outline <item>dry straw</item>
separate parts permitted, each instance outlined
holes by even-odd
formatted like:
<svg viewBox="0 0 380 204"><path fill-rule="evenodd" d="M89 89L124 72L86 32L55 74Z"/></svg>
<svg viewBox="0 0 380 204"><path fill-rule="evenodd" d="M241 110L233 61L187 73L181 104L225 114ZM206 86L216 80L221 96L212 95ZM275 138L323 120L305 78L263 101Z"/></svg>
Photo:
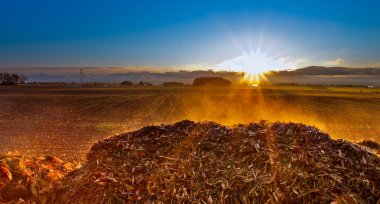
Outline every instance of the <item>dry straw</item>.
<svg viewBox="0 0 380 204"><path fill-rule="evenodd" d="M173 125L149 126L136 131L117 136L96 143L88 154L86 164L80 169L66 176L61 183L52 189L48 201L55 203L331 203L377 203L380 198L380 158L366 149L346 141L334 140L314 127L291 123L270 123L263 121L259 123L229 127L210 122L196 123L189 121L182 121Z"/></svg>

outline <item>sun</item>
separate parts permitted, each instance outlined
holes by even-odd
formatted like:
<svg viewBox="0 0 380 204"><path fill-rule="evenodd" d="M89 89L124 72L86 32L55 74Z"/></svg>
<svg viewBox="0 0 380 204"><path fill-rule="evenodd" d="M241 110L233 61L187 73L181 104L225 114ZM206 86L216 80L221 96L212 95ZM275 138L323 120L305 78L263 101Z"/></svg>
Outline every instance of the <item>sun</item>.
<svg viewBox="0 0 380 204"><path fill-rule="evenodd" d="M284 69L289 68L294 66L294 64L290 62L288 58L276 58L271 56L266 52L262 52L260 48L258 48L254 52L252 48L249 52L242 52L242 54L234 58L228 60L224 60L224 61L217 65L217 67L231 71L240 72L242 73L242 79L245 83L254 84L258 84L262 81L268 81L266 76L269 71Z"/></svg>
<svg viewBox="0 0 380 204"><path fill-rule="evenodd" d="M243 52L241 55L229 60L226 60L219 64L218 67L222 67L227 69L231 71L240 72L242 73L242 80L251 84L257 84L261 81L266 80L265 73L271 70L275 67L275 60L267 55L267 53L259 51L260 49L255 50L257 51Z"/></svg>

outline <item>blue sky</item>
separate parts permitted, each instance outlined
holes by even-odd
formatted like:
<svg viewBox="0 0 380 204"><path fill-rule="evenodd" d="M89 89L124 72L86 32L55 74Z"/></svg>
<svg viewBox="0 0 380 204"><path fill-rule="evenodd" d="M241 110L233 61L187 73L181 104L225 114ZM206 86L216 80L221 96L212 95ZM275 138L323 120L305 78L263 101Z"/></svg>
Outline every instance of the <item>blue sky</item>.
<svg viewBox="0 0 380 204"><path fill-rule="evenodd" d="M246 56L256 55L252 59L270 61L264 65L277 65L282 63L287 66L301 67L311 65L338 66L365 66L380 67L380 1L290 1L176 1L161 1L73 0L58 1L46 0L0 0L0 67L72 66L166 66L196 68L203 67L222 67L237 64ZM261 58L256 56L266 56Z"/></svg>

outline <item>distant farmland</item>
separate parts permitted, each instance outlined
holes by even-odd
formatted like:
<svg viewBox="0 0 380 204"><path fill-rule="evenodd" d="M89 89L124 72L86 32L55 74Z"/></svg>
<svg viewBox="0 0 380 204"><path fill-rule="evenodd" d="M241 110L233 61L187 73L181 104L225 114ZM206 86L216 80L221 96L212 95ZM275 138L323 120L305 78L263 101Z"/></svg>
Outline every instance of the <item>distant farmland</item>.
<svg viewBox="0 0 380 204"><path fill-rule="evenodd" d="M371 138L380 142L380 89L372 88L330 87L320 86L269 86L261 88L206 89L189 87L175 88L154 87L148 88L73 88L59 87L0 87L0 148L2 152L11 151L17 151L28 154L51 154L66 159L82 160L92 144L98 140L115 134L137 129L147 125L175 122L184 119L190 119L199 121L210 120L229 125L241 123L255 122L260 120L301 122L307 124L314 125L325 131L335 138L342 138L352 140L357 140Z"/></svg>

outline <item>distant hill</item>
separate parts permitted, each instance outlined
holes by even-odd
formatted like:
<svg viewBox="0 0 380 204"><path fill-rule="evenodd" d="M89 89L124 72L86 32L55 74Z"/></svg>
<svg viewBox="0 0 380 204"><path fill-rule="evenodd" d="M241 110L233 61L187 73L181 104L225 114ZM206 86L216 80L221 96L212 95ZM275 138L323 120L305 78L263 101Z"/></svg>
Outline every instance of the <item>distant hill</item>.
<svg viewBox="0 0 380 204"><path fill-rule="evenodd" d="M357 68L337 67L331 67L315 66L311 66L309 67L301 68L296 70L288 71L283 71L275 72L275 74L283 76L289 76L310 75L380 75L380 68Z"/></svg>

